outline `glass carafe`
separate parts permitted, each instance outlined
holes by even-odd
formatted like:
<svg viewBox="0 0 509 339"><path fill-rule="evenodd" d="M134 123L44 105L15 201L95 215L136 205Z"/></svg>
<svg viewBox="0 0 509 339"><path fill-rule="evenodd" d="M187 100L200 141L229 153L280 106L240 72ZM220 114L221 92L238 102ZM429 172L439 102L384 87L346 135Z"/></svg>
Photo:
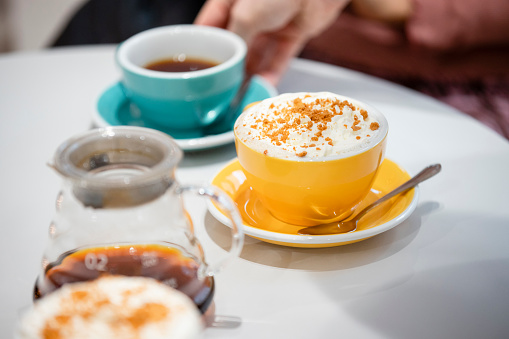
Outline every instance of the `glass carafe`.
<svg viewBox="0 0 509 339"><path fill-rule="evenodd" d="M43 256L42 268L34 290L34 298L40 298L67 283L91 280L106 274L152 277L187 294L203 313L212 301L214 289L214 274L231 259L239 255L243 244L243 233L241 227L241 219L234 204L228 196L213 186L188 186L179 184L175 178L175 170L182 157L182 152L172 138L158 131L137 127L110 127L92 130L66 141L58 148L54 157L53 168L63 176L63 184L56 203L56 211L49 229L49 241ZM230 216L232 223L232 243L230 251L212 265L207 264L203 249L195 235L191 219L184 208L182 196L186 191L211 198Z"/></svg>

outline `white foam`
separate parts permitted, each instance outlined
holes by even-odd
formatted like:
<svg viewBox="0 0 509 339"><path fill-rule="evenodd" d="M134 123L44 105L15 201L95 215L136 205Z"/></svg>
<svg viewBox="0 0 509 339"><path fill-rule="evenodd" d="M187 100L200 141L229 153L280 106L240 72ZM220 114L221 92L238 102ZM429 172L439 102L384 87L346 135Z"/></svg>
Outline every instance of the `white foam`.
<svg viewBox="0 0 509 339"><path fill-rule="evenodd" d="M305 160L311 158L319 158L350 154L364 150L379 142L387 132L387 122L381 113L376 110L353 99L327 92L307 93L303 92L282 94L276 97L267 99L251 107L240 116L235 125L235 134L250 147L260 152L274 157ZM330 121L318 121L315 113L327 113L331 113ZM304 112L299 112L295 109L302 102L306 108Z"/></svg>
<svg viewBox="0 0 509 339"><path fill-rule="evenodd" d="M136 338L151 339L183 338L188 339L201 338L202 326L201 316L197 308L191 300L184 294L152 279L139 277L107 276L90 282L67 284L36 302L34 306L27 312L21 320L17 335L19 339L61 338L72 339L112 338L132 339ZM52 330L55 336L50 336Z"/></svg>

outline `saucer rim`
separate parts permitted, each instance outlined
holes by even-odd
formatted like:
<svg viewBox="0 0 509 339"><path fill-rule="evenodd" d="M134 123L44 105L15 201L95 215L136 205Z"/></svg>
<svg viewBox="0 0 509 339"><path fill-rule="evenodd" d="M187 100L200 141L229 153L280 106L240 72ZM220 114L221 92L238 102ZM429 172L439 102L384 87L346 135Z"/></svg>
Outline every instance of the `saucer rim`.
<svg viewBox="0 0 509 339"><path fill-rule="evenodd" d="M219 134L212 135L208 135L201 137L183 139L173 138L182 150L187 151L202 150L222 146L234 141L234 134L233 129ZM102 96L115 86L117 86L120 82L119 80L108 86L103 90L95 102L95 106L92 112L92 123L95 127L126 126L131 126L129 125L113 125L106 121L99 111L98 103ZM261 76L255 75L253 78L256 84L264 88L269 93L269 97L273 97L278 95L277 88Z"/></svg>
<svg viewBox="0 0 509 339"><path fill-rule="evenodd" d="M405 220L414 212L418 204L420 193L420 187L416 186L412 189L414 192L414 196L404 211L392 219L382 224L364 230L356 231L350 233L317 235L300 235L288 234L264 230L250 225L243 219L243 229L245 234L265 242L293 247L328 247L344 245L364 240L387 231L402 223ZM215 219L231 228L231 221L214 205L212 201L208 200L207 205L209 211ZM223 170L235 162L239 162L237 157L223 166L220 170L215 173L210 181L210 185L214 180ZM406 172L406 170L393 160L386 158L394 163Z"/></svg>

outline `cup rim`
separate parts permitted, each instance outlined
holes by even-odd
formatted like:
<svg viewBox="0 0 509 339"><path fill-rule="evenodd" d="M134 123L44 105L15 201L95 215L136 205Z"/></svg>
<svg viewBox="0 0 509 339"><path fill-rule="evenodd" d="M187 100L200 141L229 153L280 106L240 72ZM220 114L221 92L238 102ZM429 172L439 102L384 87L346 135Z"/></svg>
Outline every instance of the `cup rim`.
<svg viewBox="0 0 509 339"><path fill-rule="evenodd" d="M286 158L275 157L270 155L263 155L264 157L268 157L273 160L293 162L303 162L314 163L327 161L328 162L353 157L368 151L376 147L383 142L387 138L389 129L388 122L384 114L376 108L366 103L353 98L338 94L330 93L342 99L350 101L357 106L367 110L370 114L374 113L379 121L382 128L376 137L374 141L362 147L357 150L339 154L322 157L308 157L300 158L296 157ZM234 131L235 141L241 143L246 147L257 153L261 153L257 151L252 147L245 143L242 139L238 137L235 127L248 112L256 106L256 104L242 113L235 122L233 130ZM295 93L285 93L289 95L305 95L307 92L297 92ZM268 98L267 100L272 100L275 98Z"/></svg>
<svg viewBox="0 0 509 339"><path fill-rule="evenodd" d="M190 24L184 24L182 25L171 25L158 27L146 30L136 34L119 44L116 53L116 59L119 66L130 72L143 76L162 79L185 79L196 78L219 73L239 63L245 58L247 51L247 46L245 42L241 37L234 33L224 29L210 26ZM165 72L150 70L134 64L127 58L126 51L131 46L146 37L161 34L173 33L176 31L183 31L187 33L192 33L196 32L204 34L216 35L228 40L235 48L234 54L227 60L215 66L200 70L184 72Z"/></svg>

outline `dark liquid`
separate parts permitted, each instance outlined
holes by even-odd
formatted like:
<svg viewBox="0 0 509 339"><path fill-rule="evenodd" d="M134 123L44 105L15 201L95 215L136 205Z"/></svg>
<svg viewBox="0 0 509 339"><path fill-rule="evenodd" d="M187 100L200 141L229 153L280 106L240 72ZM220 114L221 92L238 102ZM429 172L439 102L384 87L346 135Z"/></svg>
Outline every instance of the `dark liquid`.
<svg viewBox="0 0 509 339"><path fill-rule="evenodd" d="M195 71L210 68L219 64L207 60L192 58L186 58L182 61L171 59L166 59L153 62L146 65L145 68L150 70L166 72L184 72Z"/></svg>
<svg viewBox="0 0 509 339"><path fill-rule="evenodd" d="M48 265L44 277L39 278L34 289L34 299L40 298L65 284L92 280L106 274L149 277L156 279L187 294L194 302L203 314L212 301L214 290L214 282L212 277L206 277L202 280L198 279L197 272L199 267L193 259L185 256L179 250L172 247L152 245L133 245L111 246L99 248L92 248L68 252L59 257L57 261Z"/></svg>

